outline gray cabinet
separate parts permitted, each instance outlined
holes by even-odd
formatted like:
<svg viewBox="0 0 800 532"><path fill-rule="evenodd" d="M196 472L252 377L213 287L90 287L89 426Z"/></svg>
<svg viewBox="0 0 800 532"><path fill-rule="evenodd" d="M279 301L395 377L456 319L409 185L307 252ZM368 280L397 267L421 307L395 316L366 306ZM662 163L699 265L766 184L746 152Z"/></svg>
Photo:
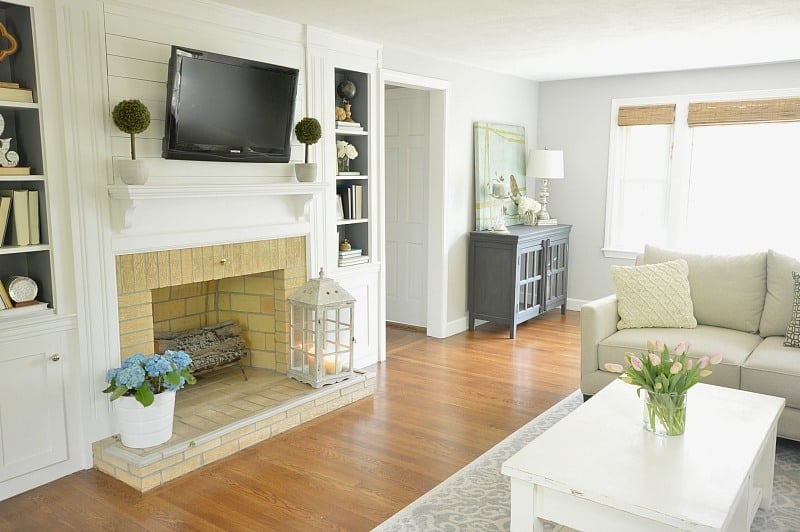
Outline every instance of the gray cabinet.
<svg viewBox="0 0 800 532"><path fill-rule="evenodd" d="M562 314L566 311L569 243L570 225L542 226L531 226L517 225L509 227L508 233L498 233L487 231L473 231L470 235L468 284L469 329L474 330L476 319L510 325L510 338L515 338L517 325L546 311L560 306Z"/></svg>

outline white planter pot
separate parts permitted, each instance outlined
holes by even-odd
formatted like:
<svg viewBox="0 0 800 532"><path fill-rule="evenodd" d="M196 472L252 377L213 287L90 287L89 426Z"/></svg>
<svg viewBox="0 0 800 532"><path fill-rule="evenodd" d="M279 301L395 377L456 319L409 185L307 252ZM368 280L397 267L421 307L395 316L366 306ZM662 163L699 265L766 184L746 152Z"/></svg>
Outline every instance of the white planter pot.
<svg viewBox="0 0 800 532"><path fill-rule="evenodd" d="M300 182L313 182L316 180L317 168L317 163L295 163L294 167L296 179Z"/></svg>
<svg viewBox="0 0 800 532"><path fill-rule="evenodd" d="M120 432L121 441L124 446L132 448L145 448L161 444L169 440L172 434L175 400L175 391L167 391L156 395L154 401L149 407L145 407L132 396L123 396L114 401Z"/></svg>
<svg viewBox="0 0 800 532"><path fill-rule="evenodd" d="M143 160L133 160L121 159L116 161L118 175L123 182L129 185L142 185L146 183L149 176L148 168Z"/></svg>

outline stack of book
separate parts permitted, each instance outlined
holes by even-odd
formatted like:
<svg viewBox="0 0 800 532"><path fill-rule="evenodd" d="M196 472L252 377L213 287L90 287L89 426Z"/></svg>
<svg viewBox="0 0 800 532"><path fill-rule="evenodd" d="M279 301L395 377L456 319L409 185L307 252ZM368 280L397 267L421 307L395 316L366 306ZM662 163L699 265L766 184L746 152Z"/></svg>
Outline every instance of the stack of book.
<svg viewBox="0 0 800 532"><path fill-rule="evenodd" d="M0 247L7 239L10 245L23 246L40 244L39 201L38 190L0 190ZM5 238L8 232L8 239Z"/></svg>
<svg viewBox="0 0 800 532"><path fill-rule="evenodd" d="M33 102L32 91L29 89L22 88L18 83L12 82L0 82L0 100L18 102Z"/></svg>
<svg viewBox="0 0 800 532"><path fill-rule="evenodd" d="M339 185L337 191L341 201L343 219L352 220L363 218L363 186L355 184Z"/></svg>
<svg viewBox="0 0 800 532"><path fill-rule="evenodd" d="M342 267L365 263L369 262L369 256L362 254L362 250L354 248L349 250L339 250L338 266Z"/></svg>
<svg viewBox="0 0 800 532"><path fill-rule="evenodd" d="M363 132L364 130L363 126L359 122L349 121L336 121L336 128L343 131L354 132Z"/></svg>

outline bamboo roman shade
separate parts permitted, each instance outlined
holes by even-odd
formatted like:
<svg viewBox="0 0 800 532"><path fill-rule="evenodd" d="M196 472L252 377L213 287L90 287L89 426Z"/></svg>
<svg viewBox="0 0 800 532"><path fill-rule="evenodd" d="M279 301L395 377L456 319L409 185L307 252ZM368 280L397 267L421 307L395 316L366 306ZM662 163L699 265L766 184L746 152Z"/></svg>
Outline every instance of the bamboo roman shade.
<svg viewBox="0 0 800 532"><path fill-rule="evenodd" d="M689 126L740 124L766 122L800 121L800 98L785 98L781 99L751 100L712 102L697 102L689 104L687 121Z"/></svg>
<svg viewBox="0 0 800 532"><path fill-rule="evenodd" d="M666 104L664 105L636 106L628 106L620 107L618 111L618 126L654 125L657 124L674 124L676 104Z"/></svg>

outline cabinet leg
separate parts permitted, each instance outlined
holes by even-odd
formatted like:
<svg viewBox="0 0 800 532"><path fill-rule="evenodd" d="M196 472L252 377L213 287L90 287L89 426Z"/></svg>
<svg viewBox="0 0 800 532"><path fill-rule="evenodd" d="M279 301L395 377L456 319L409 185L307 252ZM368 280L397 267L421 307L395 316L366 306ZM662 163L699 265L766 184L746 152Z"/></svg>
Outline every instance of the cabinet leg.
<svg viewBox="0 0 800 532"><path fill-rule="evenodd" d="M566 306L567 308L566 302L561 305L561 315L565 315L566 311Z"/></svg>
<svg viewBox="0 0 800 532"><path fill-rule="evenodd" d="M470 331L474 331L475 329L475 318L470 315L468 322L468 327Z"/></svg>
<svg viewBox="0 0 800 532"><path fill-rule="evenodd" d="M510 331L509 338L514 339L515 339L516 335L517 324L514 322L512 322L510 326Z"/></svg>

